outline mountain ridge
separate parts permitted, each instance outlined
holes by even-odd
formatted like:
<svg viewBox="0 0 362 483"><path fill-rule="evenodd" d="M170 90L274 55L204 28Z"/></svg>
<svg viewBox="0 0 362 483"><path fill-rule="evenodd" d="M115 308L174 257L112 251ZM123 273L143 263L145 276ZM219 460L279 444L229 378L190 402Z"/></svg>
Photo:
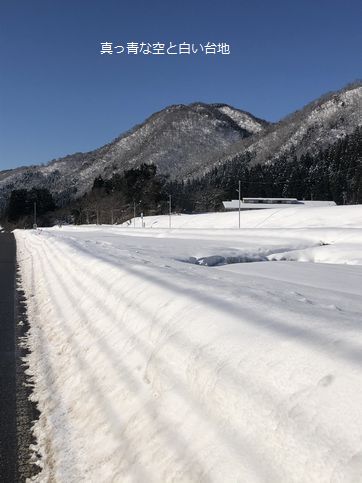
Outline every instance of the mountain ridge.
<svg viewBox="0 0 362 483"><path fill-rule="evenodd" d="M305 105L304 107L289 114L276 123L269 123L263 131L248 139L235 144L226 157L220 159L219 164L231 161L242 152L250 153L251 163L273 162L289 151L298 157L309 152L315 152L335 143L338 139L352 133L357 127L362 125L362 81L356 81L339 90L327 93ZM326 118L324 110L339 101L344 104L346 95L350 104L339 106L348 109L351 119L345 119L340 110L329 111L329 118ZM303 127L307 131L303 137L297 131ZM338 123L334 127L330 123ZM303 122L308 124L303 126ZM299 137L303 139L293 139ZM332 126L334 130L330 130Z"/></svg>
<svg viewBox="0 0 362 483"><path fill-rule="evenodd" d="M362 123L362 82L358 81L340 90L326 94L315 100L276 123L270 123L242 110L223 103L210 104L199 102L188 104L174 104L152 114L142 123L136 125L100 148L83 153L76 153L52 160L45 165L16 168L0 172L0 207L4 205L12 189L38 187L48 188L53 194L57 202L62 205L88 191L97 175L108 179L113 174L147 163L156 163L159 172L175 179L191 179L205 174L215 166L233 160L242 153L249 153L251 164L272 162L288 152L298 157L309 151L322 149L350 133Z"/></svg>
<svg viewBox="0 0 362 483"><path fill-rule="evenodd" d="M89 189L95 177L100 176L107 177L116 172L121 172L144 163L152 162L158 166L159 171L172 177L180 175L186 178L201 165L205 165L210 157L219 158L236 140L251 136L256 129L262 129L267 123L243 111L221 104L216 107L212 105L198 102L187 105L180 104L170 106L149 116L144 122L135 126L100 148L84 153L77 153L53 160L45 165L17 168L0 173L0 197L4 198L14 188L42 186L53 192L59 201L62 197L65 202L77 195L81 195ZM227 107L229 111L234 112L238 122L220 109ZM247 121L249 128L242 125Z"/></svg>

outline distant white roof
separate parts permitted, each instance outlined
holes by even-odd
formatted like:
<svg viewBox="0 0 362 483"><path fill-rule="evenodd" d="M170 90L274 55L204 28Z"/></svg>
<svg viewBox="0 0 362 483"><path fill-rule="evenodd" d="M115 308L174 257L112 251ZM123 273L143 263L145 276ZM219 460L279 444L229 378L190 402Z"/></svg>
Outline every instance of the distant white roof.
<svg viewBox="0 0 362 483"><path fill-rule="evenodd" d="M325 201L313 200L307 201L303 200L301 201L294 198L243 198L243 199L240 205L240 210L265 209L279 209L301 207L313 207L334 206L337 204L333 201ZM224 208L227 210L239 210L239 200L232 200L230 201L223 201Z"/></svg>
<svg viewBox="0 0 362 483"><path fill-rule="evenodd" d="M271 201L291 202L298 203L298 200L295 198L272 198L258 197L254 197L252 198L248 197L241 200L244 202L248 202L256 200L257 201L261 200L264 201L270 200Z"/></svg>

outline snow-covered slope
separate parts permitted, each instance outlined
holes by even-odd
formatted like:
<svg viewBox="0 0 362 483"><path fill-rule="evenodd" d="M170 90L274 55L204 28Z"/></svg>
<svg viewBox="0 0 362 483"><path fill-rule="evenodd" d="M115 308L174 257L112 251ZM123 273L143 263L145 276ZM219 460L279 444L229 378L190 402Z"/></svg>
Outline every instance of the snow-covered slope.
<svg viewBox="0 0 362 483"><path fill-rule="evenodd" d="M263 163L274 160L286 153L293 152L297 157L308 152L316 152L323 149L332 144L337 140L353 132L357 126L362 126L362 86L360 82L336 92L326 95L309 104L302 109L288 116L276 124L272 125L249 140L242 141L234 145L225 159L232 159L232 153L237 154L249 152L254 163Z"/></svg>
<svg viewBox="0 0 362 483"><path fill-rule="evenodd" d="M33 428L38 441L33 449L40 455L41 471L36 481L79 482L246 482L291 483L330 482L356 483L362 479L362 339L361 322L362 258L356 264L355 253L362 253L361 207L299 209L292 221L286 210L281 211L277 228L267 227L269 212L244 214L265 226L258 228L230 229L226 219L236 213L192 217L193 228L157 229L100 226L67 227L33 231L15 231L22 284L25 291L30 324L28 364L35 383L34 396L42 415ZM326 254L333 249L329 263L298 263L294 261L271 261L280 256L317 250ZM259 262L207 266L214 256ZM337 252L344 252L345 263L331 264ZM213 216L218 219L219 230L211 229Z"/></svg>
<svg viewBox="0 0 362 483"><path fill-rule="evenodd" d="M266 122L254 117L249 113L231 107L227 105L221 104L213 104L213 106L218 108L220 112L221 112L227 115L237 123L242 129L246 129L248 132L255 133L262 131L268 124Z"/></svg>

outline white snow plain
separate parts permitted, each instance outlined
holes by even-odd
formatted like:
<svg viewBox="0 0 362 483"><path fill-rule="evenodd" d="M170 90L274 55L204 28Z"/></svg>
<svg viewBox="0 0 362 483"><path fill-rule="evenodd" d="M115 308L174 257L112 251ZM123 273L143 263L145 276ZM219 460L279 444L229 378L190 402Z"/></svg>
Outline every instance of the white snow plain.
<svg viewBox="0 0 362 483"><path fill-rule="evenodd" d="M30 330L27 342L31 352L26 361L35 385L33 397L42 413L34 426L34 458L42 468L35 481L83 482L352 482L362 482L362 206L341 207L284 209L242 213L242 230L235 229L238 213L172 216L172 230L167 230L168 217L145 218L146 228L99 226L66 227L31 231L16 230L21 286L26 294Z"/></svg>

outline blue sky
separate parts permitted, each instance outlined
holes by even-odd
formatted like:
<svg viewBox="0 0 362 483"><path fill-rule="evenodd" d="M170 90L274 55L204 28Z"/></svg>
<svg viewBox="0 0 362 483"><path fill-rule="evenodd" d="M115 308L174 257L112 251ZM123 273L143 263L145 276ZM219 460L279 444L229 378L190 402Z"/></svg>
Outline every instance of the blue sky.
<svg viewBox="0 0 362 483"><path fill-rule="evenodd" d="M199 101L228 103L267 120L276 121L326 92L337 89L361 77L362 30L360 26L362 15L362 2L358 0L278 0L169 1L63 0L3 0L0 5L1 72L0 79L0 170L25 164L42 163L64 155L99 147L167 105ZM131 42L188 42L192 43L227 42L231 47L231 54L214 56L198 55L189 56L100 55L100 43L108 41L116 45Z"/></svg>

